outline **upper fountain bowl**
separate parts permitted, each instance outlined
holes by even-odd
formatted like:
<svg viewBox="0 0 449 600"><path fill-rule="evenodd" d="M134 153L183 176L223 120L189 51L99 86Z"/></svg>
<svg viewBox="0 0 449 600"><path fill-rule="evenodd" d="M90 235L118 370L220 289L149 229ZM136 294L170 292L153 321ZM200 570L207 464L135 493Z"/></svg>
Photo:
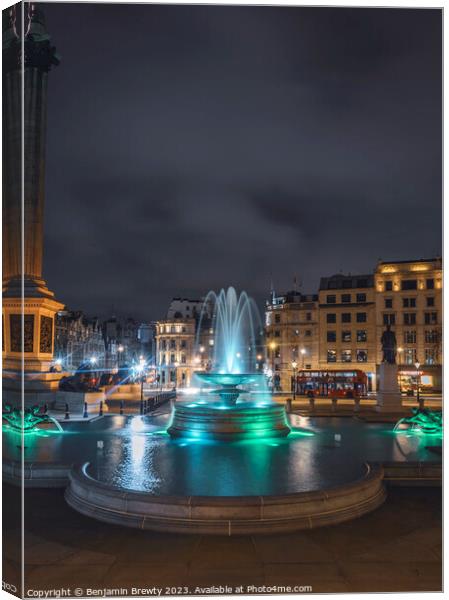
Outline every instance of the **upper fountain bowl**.
<svg viewBox="0 0 449 600"><path fill-rule="evenodd" d="M201 380L208 383L223 386L230 386L234 387L241 385L253 383L260 379L260 375L256 374L241 373L237 374L230 373L208 372L200 372L198 371L194 374Z"/></svg>

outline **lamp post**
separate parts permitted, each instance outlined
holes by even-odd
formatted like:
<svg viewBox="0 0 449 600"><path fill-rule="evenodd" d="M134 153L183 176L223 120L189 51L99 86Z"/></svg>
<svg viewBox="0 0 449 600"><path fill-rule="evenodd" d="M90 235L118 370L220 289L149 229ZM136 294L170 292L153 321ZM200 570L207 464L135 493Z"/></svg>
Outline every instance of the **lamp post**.
<svg viewBox="0 0 449 600"><path fill-rule="evenodd" d="M296 376L297 368L298 364L296 360L293 360L291 364L293 372L293 401L295 401L296 397L296 384L297 384L296 380Z"/></svg>
<svg viewBox="0 0 449 600"><path fill-rule="evenodd" d="M306 352L306 350L305 348L301 348L300 352L302 357L302 368L304 371L304 364Z"/></svg>
<svg viewBox="0 0 449 600"><path fill-rule="evenodd" d="M274 355L276 347L276 344L273 340L269 345L271 351L272 365L272 389L274 393L274 376L275 368L274 359Z"/></svg>
<svg viewBox="0 0 449 600"><path fill-rule="evenodd" d="M397 350L399 358L399 368L402 363L402 357L403 349L402 347L398 347ZM400 368L399 371L399 386L400 394L402 394L402 378L400 372Z"/></svg>
<svg viewBox="0 0 449 600"><path fill-rule="evenodd" d="M420 362L418 360L416 363L415 361L416 373L416 378L417 398L417 402L420 408L421 408L420 397L420 385L419 387L420 381L420 374L419 370L420 366Z"/></svg>
<svg viewBox="0 0 449 600"><path fill-rule="evenodd" d="M118 363L117 365L119 368L122 363L122 358L124 350L124 346L121 344L119 344L117 348L118 354L119 352Z"/></svg>

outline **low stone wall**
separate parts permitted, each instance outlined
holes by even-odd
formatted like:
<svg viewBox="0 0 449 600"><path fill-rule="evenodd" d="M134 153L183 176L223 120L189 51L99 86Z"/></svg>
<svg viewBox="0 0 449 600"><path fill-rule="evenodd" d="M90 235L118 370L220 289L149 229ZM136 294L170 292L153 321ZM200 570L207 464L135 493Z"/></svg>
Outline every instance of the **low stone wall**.
<svg viewBox="0 0 449 600"><path fill-rule="evenodd" d="M372 467L365 465L366 471L365 476L359 480L349 484L326 490L275 496L220 497L190 496L186 497L168 496L154 496L150 494L113 488L97 481L89 475L88 463L73 469L70 474L70 482L65 494L68 504L81 513L105 522L143 529L181 533L226 535L247 534L265 534L285 532L334 524L353 519L373 510L384 502L386 496L383 482L383 471L380 466Z"/></svg>
<svg viewBox="0 0 449 600"><path fill-rule="evenodd" d="M24 487L55 488L67 487L71 466L54 463L25 463L23 471L21 462L15 461L10 461L3 459L2 466L2 478L4 482L14 485L21 486L23 481Z"/></svg>

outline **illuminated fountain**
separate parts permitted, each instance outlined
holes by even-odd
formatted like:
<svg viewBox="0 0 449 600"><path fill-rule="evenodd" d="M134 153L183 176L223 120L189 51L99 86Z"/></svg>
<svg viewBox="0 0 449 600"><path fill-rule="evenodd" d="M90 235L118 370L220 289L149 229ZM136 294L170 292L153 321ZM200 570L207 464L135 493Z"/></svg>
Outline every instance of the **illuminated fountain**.
<svg viewBox="0 0 449 600"><path fill-rule="evenodd" d="M168 432L173 437L222 440L235 440L286 436L290 432L284 407L274 402L268 392L264 374L256 372L257 336L261 326L259 313L254 301L244 291L238 297L234 288L230 287L227 291L221 290L219 295L212 291L206 296L197 331L201 332L203 320L210 311L212 315L212 326L214 334L212 372L196 372L196 377L211 388L205 401L202 396L197 401L185 403L175 403Z"/></svg>
<svg viewBox="0 0 449 600"><path fill-rule="evenodd" d="M40 429L48 429L48 426L54 425L58 431L63 432L63 429L57 420L46 413L41 413L38 405L23 409L19 407L14 407L9 404L5 404L3 409L2 418L8 427L17 432L30 433Z"/></svg>
<svg viewBox="0 0 449 600"><path fill-rule="evenodd" d="M408 432L438 435L442 435L443 431L442 411L432 411L425 409L414 408L411 416L404 417L397 422L394 428L394 432Z"/></svg>

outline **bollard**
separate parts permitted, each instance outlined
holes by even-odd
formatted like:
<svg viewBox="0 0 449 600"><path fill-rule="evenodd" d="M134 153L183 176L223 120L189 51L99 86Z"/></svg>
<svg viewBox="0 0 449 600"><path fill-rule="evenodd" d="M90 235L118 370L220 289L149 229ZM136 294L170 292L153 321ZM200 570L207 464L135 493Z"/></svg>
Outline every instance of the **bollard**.
<svg viewBox="0 0 449 600"><path fill-rule="evenodd" d="M124 413L124 403L122 399L120 402L120 415L123 415Z"/></svg>
<svg viewBox="0 0 449 600"><path fill-rule="evenodd" d="M289 397L286 401L286 409L287 413L291 413L292 411L292 399L290 398Z"/></svg>
<svg viewBox="0 0 449 600"><path fill-rule="evenodd" d="M99 408L99 416L103 416L103 401L100 401Z"/></svg>
<svg viewBox="0 0 449 600"><path fill-rule="evenodd" d="M87 406L88 408L87 402L84 402L84 407L83 418L88 418L88 411Z"/></svg>
<svg viewBox="0 0 449 600"><path fill-rule="evenodd" d="M66 403L65 408L65 418L66 420L70 419L69 408L68 403Z"/></svg>

